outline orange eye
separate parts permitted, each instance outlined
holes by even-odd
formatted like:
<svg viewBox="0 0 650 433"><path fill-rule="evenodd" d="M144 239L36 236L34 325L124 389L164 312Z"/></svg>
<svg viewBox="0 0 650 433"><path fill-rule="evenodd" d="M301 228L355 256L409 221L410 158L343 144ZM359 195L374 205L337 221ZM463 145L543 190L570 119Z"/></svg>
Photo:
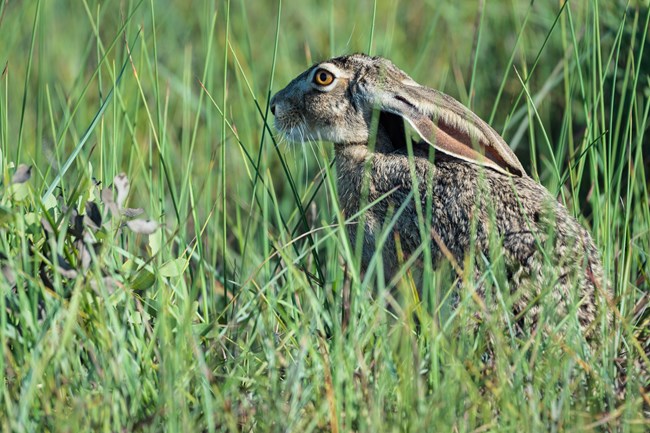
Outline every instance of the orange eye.
<svg viewBox="0 0 650 433"><path fill-rule="evenodd" d="M314 75L313 80L314 83L321 86L327 86L333 82L334 80L334 75L328 71L324 69L318 69Z"/></svg>

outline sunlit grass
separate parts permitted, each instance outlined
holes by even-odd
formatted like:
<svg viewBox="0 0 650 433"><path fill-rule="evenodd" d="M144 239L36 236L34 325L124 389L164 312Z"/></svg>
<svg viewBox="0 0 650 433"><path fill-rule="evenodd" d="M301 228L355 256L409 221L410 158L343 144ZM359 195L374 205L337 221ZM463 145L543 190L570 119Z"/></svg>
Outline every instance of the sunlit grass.
<svg viewBox="0 0 650 433"><path fill-rule="evenodd" d="M647 5L617 1L550 2L304 1L157 2L152 0L91 2L0 2L0 340L3 389L0 395L0 425L3 431L532 431L648 430L642 411L641 379L632 365L624 402L616 401L614 360L623 349L636 354L640 334L650 326L644 303L649 291L650 212L648 186L650 67ZM357 248L343 235L347 222L338 210L332 148L326 143L287 144L275 135L268 106L270 96L313 62L357 50L388 57L419 82L454 95L503 133L530 174L558 197L592 234L599 248L613 292L614 328L601 324L608 344L589 354L580 335L533 336L520 342L504 329L502 317L493 313L479 326L470 326L482 302L463 292L457 309L450 308L456 285L450 263L436 270L427 264L422 304L414 301L414 277L405 270L390 294L383 286L381 260L361 276ZM495 349L495 363L487 370L482 358L488 345ZM20 163L32 167L30 179L14 177ZM503 282L496 271L484 277L496 287ZM123 188L124 172L131 187L121 203ZM508 305L496 296L482 303Z"/></svg>

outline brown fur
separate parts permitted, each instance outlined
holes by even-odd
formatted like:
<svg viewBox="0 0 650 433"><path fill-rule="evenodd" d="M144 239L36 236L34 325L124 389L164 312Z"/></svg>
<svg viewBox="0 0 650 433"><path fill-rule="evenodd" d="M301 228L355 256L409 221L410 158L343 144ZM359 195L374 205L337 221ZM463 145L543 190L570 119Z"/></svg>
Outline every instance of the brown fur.
<svg viewBox="0 0 650 433"><path fill-rule="evenodd" d="M401 206L405 207L393 229L407 258L423 243L413 193L413 169L418 185L423 210L429 204L432 210L431 231L439 236L439 240L429 242L434 265L443 259L443 249L449 250L457 262L462 264L469 253L482 253L489 258L493 239L500 242L511 292L515 295L514 313L525 311L523 326L534 326L542 305L552 305L559 317L570 313L569 307L579 302L577 317L581 327L589 337L593 334L603 286L603 271L597 250L589 234L547 190L525 174L519 162L500 136L484 122L447 95L419 85L387 60L358 54L329 60L307 70L274 96L271 102L278 130L291 139L321 139L335 143L335 149L340 206L347 218L356 214L362 206L387 194L386 198L364 212L362 264L366 267L375 253L377 240L390 215ZM391 117L396 114L410 120L416 115L443 118L445 131L456 136L467 135L486 142L488 152L499 152L500 167L477 160L462 159L437 151L432 161L429 157L431 147L425 142L416 143L412 160L399 139L403 127ZM390 278L399 268L395 236L389 236L381 252L385 271ZM371 129L374 111L394 100L416 114L403 114L393 107L380 122L375 135ZM323 89L311 83L310 78L319 67L332 71L338 80L327 89ZM357 225L350 225L348 232L353 243L358 233ZM368 185L368 200L362 203L362 186L366 180ZM382 89L381 98L367 94Z"/></svg>

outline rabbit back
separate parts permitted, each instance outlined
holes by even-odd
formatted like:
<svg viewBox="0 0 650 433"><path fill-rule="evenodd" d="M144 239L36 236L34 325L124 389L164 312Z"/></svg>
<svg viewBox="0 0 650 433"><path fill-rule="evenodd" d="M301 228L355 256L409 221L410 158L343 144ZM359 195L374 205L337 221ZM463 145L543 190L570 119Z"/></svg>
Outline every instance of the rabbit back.
<svg viewBox="0 0 650 433"><path fill-rule="evenodd" d="M390 279L399 269L398 249L407 258L418 250L422 242L420 225L415 201L413 177L417 180L422 209L431 208L431 232L439 241L429 241L433 263L437 265L444 256L443 249L448 250L458 263L463 263L467 253L481 253L488 258L496 238L503 253L510 288L515 300L512 311L516 315L527 310L520 326L528 328L535 325L542 304L537 301L544 298L544 305L556 306L556 314L566 314L571 305L579 305L577 312L579 322L584 331L591 335L598 308L597 290L602 286L603 274L598 252L589 234L547 190L528 177L510 177L436 153L435 163L430 162L427 148L416 146L414 158L410 160L405 149L398 149L387 152L369 152L365 146L336 146L339 197L342 210L348 218L360 210L363 182L368 184L367 203L377 202L363 213L363 229L354 224L348 225L348 234L354 244L358 233L363 233L362 266L367 267L375 253L376 244L390 217L399 209L400 213L381 250L384 274Z"/></svg>

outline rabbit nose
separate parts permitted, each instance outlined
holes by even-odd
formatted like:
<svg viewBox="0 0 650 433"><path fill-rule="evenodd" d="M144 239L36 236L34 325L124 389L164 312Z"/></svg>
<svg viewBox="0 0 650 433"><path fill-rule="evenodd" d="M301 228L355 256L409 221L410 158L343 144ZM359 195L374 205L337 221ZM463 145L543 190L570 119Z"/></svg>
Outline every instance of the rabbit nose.
<svg viewBox="0 0 650 433"><path fill-rule="evenodd" d="M271 98L270 103L270 108L271 112L275 117L276 102L276 96L278 95L275 95Z"/></svg>

